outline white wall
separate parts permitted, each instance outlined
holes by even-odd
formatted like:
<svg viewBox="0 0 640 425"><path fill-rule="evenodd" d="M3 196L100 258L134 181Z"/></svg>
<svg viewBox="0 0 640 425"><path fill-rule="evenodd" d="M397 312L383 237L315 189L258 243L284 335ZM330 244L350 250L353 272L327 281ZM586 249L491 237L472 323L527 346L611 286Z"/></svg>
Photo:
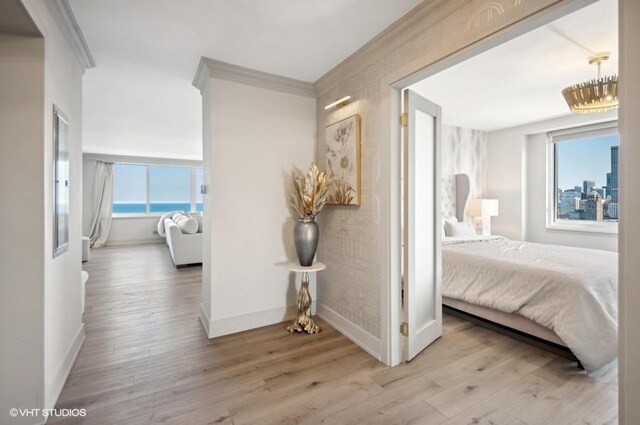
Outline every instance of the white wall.
<svg viewBox="0 0 640 425"><path fill-rule="evenodd" d="M209 86L209 77L207 74L206 78L205 87L200 87L202 96L203 128L203 183L209 192L203 195L203 257L202 272L201 305L200 319L208 335L212 336L212 311L213 307L212 298L212 269L213 265L212 254L212 216L209 212L213 209L213 199L211 193L213 166L213 123L214 119L213 114L213 101L212 92Z"/></svg>
<svg viewBox="0 0 640 425"><path fill-rule="evenodd" d="M158 235L157 230L157 225L160 217L155 215L147 217L113 217L111 229L106 246L124 245L152 243L164 243L166 239Z"/></svg>
<svg viewBox="0 0 640 425"><path fill-rule="evenodd" d="M2 300L10 304L4 307L2 325L9 327L7 338L3 340L0 363L3 369L0 391L3 411L6 407L53 408L84 337L81 309L81 282L82 172L81 150L82 118L82 89L81 82L84 66L70 43L69 32L63 32L54 3L41 0L24 0L24 5L45 38L15 39L3 35L2 86L6 93L2 93L3 115L3 137L9 137L2 145L2 180L8 182L2 186L2 199L11 199L10 203L3 203L2 222L14 223L3 230L0 256L3 284ZM53 197L53 104L64 112L70 122L68 135L70 176L69 250L52 259ZM28 417L15 422L34 423L40 418Z"/></svg>
<svg viewBox="0 0 640 425"><path fill-rule="evenodd" d="M84 67L53 16L51 7L42 0L27 0L25 5L44 35L45 41L44 162L45 189L44 193L45 205L43 215L45 227L44 236L45 253L44 258L44 308L45 344L44 370L45 390L44 406L49 408L53 407L62 388L84 337L81 307L81 239L82 217L82 78ZM53 162L52 108L54 104L62 110L69 120L69 161L71 189L70 193L69 234L70 247L67 252L55 258L51 256L53 218Z"/></svg>
<svg viewBox="0 0 640 425"><path fill-rule="evenodd" d="M488 142L487 198L499 200L499 217L491 217L492 225L492 233L516 240L525 240L526 214L525 193L524 188L526 184L526 158L525 154L526 144L526 138L515 128L501 131L489 133Z"/></svg>
<svg viewBox="0 0 640 425"><path fill-rule="evenodd" d="M293 165L306 169L314 158L316 101L311 98L215 78L209 78L203 91L205 180L211 189L205 197L205 232L211 239L211 253L205 252L205 266L203 270L203 321L210 337L279 322L288 318L295 312L297 290L292 275L283 264L296 259L293 243L292 229L294 222L288 203L287 189Z"/></svg>
<svg viewBox="0 0 640 425"><path fill-rule="evenodd" d="M113 217L107 245L121 245L147 243L160 243L166 240L157 234L157 224L159 219L159 215L154 215L150 216L124 217ZM83 159L83 228L82 232L84 236L90 236L92 211L92 206L93 186L95 178L95 173L96 159Z"/></svg>
<svg viewBox="0 0 640 425"><path fill-rule="evenodd" d="M1 422L7 421L10 407L23 408L43 407L44 385L44 270L45 255L50 255L50 249L45 249L44 238L44 145L43 141L44 125L43 111L44 99L44 39L4 35L0 35L0 127L2 131L0 146L0 222L12 224L4 226L0 235L0 413Z"/></svg>
<svg viewBox="0 0 640 425"><path fill-rule="evenodd" d="M617 115L616 111L595 115L571 115L489 133L487 197L500 199L500 216L492 218L493 233L513 239L552 244L564 245L617 251L617 235L546 229L546 192L547 132L567 128L615 119Z"/></svg>

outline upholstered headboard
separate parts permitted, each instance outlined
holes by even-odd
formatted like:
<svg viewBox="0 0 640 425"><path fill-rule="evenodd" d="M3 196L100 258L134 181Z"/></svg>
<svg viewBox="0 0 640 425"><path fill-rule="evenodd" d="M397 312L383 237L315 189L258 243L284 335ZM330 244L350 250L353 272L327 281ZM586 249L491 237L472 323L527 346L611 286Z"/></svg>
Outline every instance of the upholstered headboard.
<svg viewBox="0 0 640 425"><path fill-rule="evenodd" d="M470 194L470 180L468 174L455 174L456 190L456 217L460 222L464 221L465 213L467 205L469 200Z"/></svg>
<svg viewBox="0 0 640 425"><path fill-rule="evenodd" d="M442 204L441 209L443 218L454 216L460 221L464 221L464 215L470 196L471 189L469 176L466 174L456 174L451 177L442 179L443 190L442 191Z"/></svg>
<svg viewBox="0 0 640 425"><path fill-rule="evenodd" d="M441 209L442 217L444 218L456 215L456 199L455 176L442 176L442 182Z"/></svg>

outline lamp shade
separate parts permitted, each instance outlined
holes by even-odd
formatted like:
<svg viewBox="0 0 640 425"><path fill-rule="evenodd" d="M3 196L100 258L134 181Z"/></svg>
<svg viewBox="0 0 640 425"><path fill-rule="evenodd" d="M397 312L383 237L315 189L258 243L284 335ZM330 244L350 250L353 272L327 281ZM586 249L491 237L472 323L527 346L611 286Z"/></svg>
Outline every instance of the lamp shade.
<svg viewBox="0 0 640 425"><path fill-rule="evenodd" d="M467 209L467 215L471 217L484 217L499 216L499 201L496 199L474 199L469 202Z"/></svg>

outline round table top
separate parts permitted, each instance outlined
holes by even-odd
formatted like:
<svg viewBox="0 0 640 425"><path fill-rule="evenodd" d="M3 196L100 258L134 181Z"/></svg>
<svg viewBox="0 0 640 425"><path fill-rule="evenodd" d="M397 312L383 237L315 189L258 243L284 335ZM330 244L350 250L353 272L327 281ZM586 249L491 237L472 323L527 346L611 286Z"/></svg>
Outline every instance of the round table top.
<svg viewBox="0 0 640 425"><path fill-rule="evenodd" d="M302 266L297 262L290 262L286 265L290 271L299 272L317 272L325 269L327 265L321 262L316 262L309 266Z"/></svg>

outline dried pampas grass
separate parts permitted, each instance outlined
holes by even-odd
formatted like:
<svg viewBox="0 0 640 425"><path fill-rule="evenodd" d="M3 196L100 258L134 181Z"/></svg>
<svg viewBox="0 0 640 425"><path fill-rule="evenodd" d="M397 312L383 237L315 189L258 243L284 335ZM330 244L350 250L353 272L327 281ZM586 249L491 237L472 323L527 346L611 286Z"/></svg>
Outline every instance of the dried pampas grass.
<svg viewBox="0 0 640 425"><path fill-rule="evenodd" d="M290 202L300 219L313 218L320 212L325 205L327 200L327 195L331 186L331 182L324 171L320 172L316 164L312 162L306 175L296 167L292 173L293 187L290 198Z"/></svg>

